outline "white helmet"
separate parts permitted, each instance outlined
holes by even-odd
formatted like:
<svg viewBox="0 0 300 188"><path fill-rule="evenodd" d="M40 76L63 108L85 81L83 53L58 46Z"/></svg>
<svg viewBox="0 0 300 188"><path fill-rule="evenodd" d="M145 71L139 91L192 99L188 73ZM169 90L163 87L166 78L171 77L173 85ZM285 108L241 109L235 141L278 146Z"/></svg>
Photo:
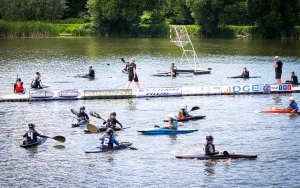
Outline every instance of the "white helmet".
<svg viewBox="0 0 300 188"><path fill-rule="evenodd" d="M290 97L289 100L291 101L295 101L294 97Z"/></svg>
<svg viewBox="0 0 300 188"><path fill-rule="evenodd" d="M184 102L182 105L182 108L186 109L187 107L187 106Z"/></svg>
<svg viewBox="0 0 300 188"><path fill-rule="evenodd" d="M171 113L169 115L168 113L168 118L170 118L175 119L175 117L176 119L175 114Z"/></svg>

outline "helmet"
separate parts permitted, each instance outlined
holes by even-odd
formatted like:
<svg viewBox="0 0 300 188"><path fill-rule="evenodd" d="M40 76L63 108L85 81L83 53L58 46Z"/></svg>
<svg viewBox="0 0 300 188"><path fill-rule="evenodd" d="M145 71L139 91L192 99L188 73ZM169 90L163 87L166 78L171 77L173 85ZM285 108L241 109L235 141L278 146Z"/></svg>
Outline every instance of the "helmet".
<svg viewBox="0 0 300 188"><path fill-rule="evenodd" d="M289 100L291 101L295 101L294 97L290 97Z"/></svg>
<svg viewBox="0 0 300 188"><path fill-rule="evenodd" d="M111 112L110 115L112 115L116 116L116 112Z"/></svg>
<svg viewBox="0 0 300 188"><path fill-rule="evenodd" d="M80 106L80 110L85 110L85 107L83 105L81 108Z"/></svg>
<svg viewBox="0 0 300 188"><path fill-rule="evenodd" d="M108 134L114 133L114 130L112 128L108 128L106 131L107 135Z"/></svg>
<svg viewBox="0 0 300 188"><path fill-rule="evenodd" d="M34 128L35 127L35 123L29 123L28 126L30 128Z"/></svg>
<svg viewBox="0 0 300 188"><path fill-rule="evenodd" d="M206 136L206 140L209 141L213 141L214 140L213 136L209 135L211 136Z"/></svg>
<svg viewBox="0 0 300 188"><path fill-rule="evenodd" d="M182 105L182 109L183 107L184 109L188 107L187 106L184 102Z"/></svg>
<svg viewBox="0 0 300 188"><path fill-rule="evenodd" d="M175 114L171 114L173 113L169 114L168 113L168 118L170 118L175 119L175 117L176 119Z"/></svg>

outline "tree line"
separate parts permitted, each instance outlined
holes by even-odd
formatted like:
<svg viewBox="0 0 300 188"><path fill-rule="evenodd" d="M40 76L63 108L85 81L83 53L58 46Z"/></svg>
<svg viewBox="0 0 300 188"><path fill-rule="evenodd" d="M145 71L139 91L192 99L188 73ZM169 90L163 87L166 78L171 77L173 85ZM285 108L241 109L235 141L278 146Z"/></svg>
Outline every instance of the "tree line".
<svg viewBox="0 0 300 188"><path fill-rule="evenodd" d="M295 31L295 26L300 26L300 0L0 0L0 19L12 21L37 21L56 22L62 20L73 18L80 18L87 22L92 22L95 29L108 36L112 33L129 33L144 25L155 28L163 27L170 24L191 25L196 24L200 26L202 35L206 37L216 37L221 32L223 27L230 25L243 26L254 26L257 32L264 38L280 38L293 36Z"/></svg>

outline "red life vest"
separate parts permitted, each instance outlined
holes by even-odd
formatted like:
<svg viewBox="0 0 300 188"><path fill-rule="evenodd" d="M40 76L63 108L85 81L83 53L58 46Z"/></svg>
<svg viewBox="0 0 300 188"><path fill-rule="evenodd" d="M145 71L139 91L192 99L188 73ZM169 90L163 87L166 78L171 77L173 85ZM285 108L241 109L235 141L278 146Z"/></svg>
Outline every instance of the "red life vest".
<svg viewBox="0 0 300 188"><path fill-rule="evenodd" d="M23 86L21 82L17 82L16 85L16 89L15 87L16 92L23 92L24 90Z"/></svg>

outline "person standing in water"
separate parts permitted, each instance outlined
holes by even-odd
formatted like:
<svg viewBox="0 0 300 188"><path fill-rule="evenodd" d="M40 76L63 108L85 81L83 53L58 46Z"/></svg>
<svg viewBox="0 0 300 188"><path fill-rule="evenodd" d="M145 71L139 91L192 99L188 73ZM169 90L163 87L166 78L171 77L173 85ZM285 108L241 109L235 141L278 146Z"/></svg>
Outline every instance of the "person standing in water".
<svg viewBox="0 0 300 188"><path fill-rule="evenodd" d="M276 62L273 66L275 69L275 74L276 84L280 84L282 83L281 79L282 71L283 64L279 56L275 56L274 59Z"/></svg>
<svg viewBox="0 0 300 188"><path fill-rule="evenodd" d="M137 74L136 67L136 63L135 65L136 59L134 56L131 60L131 64L130 62L128 69L129 74L128 77L128 81L126 89L128 89L133 79L135 81L136 85L136 86L139 90L140 86Z"/></svg>

